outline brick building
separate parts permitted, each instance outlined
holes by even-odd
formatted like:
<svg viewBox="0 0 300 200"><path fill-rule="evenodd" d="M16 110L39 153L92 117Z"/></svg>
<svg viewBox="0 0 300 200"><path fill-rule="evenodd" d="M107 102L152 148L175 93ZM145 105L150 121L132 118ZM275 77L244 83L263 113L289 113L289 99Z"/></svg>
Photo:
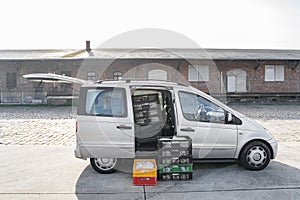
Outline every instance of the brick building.
<svg viewBox="0 0 300 200"><path fill-rule="evenodd" d="M72 85L64 83L49 83L33 82L26 80L22 76L29 73L52 73L92 80L105 79L161 79L190 84L195 87L219 98L225 96L234 101L254 100L261 98L270 101L288 100L293 101L300 101L300 50L268 50L212 49L141 49L137 50L129 49L86 49L84 50L0 50L0 85L1 103L46 103L50 98L62 96L66 98L72 96Z"/></svg>

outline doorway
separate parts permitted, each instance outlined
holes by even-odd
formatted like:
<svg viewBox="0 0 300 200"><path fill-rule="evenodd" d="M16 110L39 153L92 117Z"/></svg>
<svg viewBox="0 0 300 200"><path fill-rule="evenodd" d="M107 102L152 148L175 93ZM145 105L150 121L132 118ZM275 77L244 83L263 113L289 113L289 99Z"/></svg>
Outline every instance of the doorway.
<svg viewBox="0 0 300 200"><path fill-rule="evenodd" d="M232 76L227 76L227 92L236 92L236 77L231 75Z"/></svg>
<svg viewBox="0 0 300 200"><path fill-rule="evenodd" d="M246 71L239 69L235 69L228 71L226 74L227 88L227 92L247 92L247 75Z"/></svg>

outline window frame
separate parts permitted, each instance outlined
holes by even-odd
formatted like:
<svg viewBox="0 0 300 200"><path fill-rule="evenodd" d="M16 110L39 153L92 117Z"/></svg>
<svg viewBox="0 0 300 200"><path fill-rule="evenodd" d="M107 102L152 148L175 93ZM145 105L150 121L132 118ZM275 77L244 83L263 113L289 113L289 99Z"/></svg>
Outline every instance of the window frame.
<svg viewBox="0 0 300 200"><path fill-rule="evenodd" d="M114 73L113 71L113 80L117 81L120 80L121 77L122 79L123 73L119 71L115 71Z"/></svg>
<svg viewBox="0 0 300 200"><path fill-rule="evenodd" d="M81 99L84 94L84 104L80 107L82 108L78 108L78 114L82 114L87 116L104 117L127 118L128 116L128 112L127 99L126 90L125 88L117 87L88 87L83 89L86 90L80 94L82 94L80 97ZM123 93L122 94L124 102L124 114L120 115L108 114L98 114L88 113L86 109L87 98L87 94L89 90L101 90L112 91L116 89L119 90ZM100 92L97 96L100 94L101 94Z"/></svg>
<svg viewBox="0 0 300 200"><path fill-rule="evenodd" d="M17 88L17 84L18 86L17 81L18 83L17 78L17 72L6 72L6 88L10 90Z"/></svg>
<svg viewBox="0 0 300 200"><path fill-rule="evenodd" d="M209 80L210 70L209 65L188 65L188 81L191 82L208 82ZM206 67L204 75L202 72L201 74L202 70L200 69L205 67L205 69ZM197 74L197 78L191 78L192 75L196 76L194 75ZM191 69L193 69L193 73L192 71Z"/></svg>
<svg viewBox="0 0 300 200"><path fill-rule="evenodd" d="M64 70L60 72L61 75L69 77L72 77L72 71Z"/></svg>
<svg viewBox="0 0 300 200"><path fill-rule="evenodd" d="M267 82L284 82L285 80L285 66L283 65L265 65L264 74L265 72L264 77L264 81ZM268 70L271 71L272 69L272 74L268 74L272 76L272 78L268 78L267 72ZM280 70L283 74L279 74ZM269 73L271 73L270 71Z"/></svg>
<svg viewBox="0 0 300 200"><path fill-rule="evenodd" d="M168 80L168 72L166 70L163 70L163 69L153 69L153 70L148 71L147 76L148 79L150 79L150 80ZM156 77L155 76L158 76L159 78L152 78L152 76ZM162 74L164 75L163 78L159 77ZM155 74L155 76L154 75ZM157 74L156 74L157 73Z"/></svg>
<svg viewBox="0 0 300 200"><path fill-rule="evenodd" d="M178 91L179 105L180 103L181 112L184 118L185 119L190 122L202 123L206 123L221 124L228 124L226 123L227 119L227 117L226 113L229 111L227 111L223 108L217 104L198 94L190 92L184 91ZM196 119L194 120L188 119L184 114L182 106L180 94L183 93L191 95L196 95L194 96L199 97L203 98L203 99L217 107L221 108L223 111L224 117L224 121L223 123L214 121L206 121L196 120Z"/></svg>
<svg viewBox="0 0 300 200"><path fill-rule="evenodd" d="M91 71L92 72L88 72L87 75L87 80L94 81L96 80L96 73ZM93 76L89 74L93 73ZM91 77L93 78L90 78Z"/></svg>

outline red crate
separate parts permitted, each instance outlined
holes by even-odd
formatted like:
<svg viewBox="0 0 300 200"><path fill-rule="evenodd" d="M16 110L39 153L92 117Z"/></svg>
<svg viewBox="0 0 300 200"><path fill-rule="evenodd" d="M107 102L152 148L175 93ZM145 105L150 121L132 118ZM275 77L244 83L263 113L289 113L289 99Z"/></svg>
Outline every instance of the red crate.
<svg viewBox="0 0 300 200"><path fill-rule="evenodd" d="M133 177L133 185L138 186L144 186L142 185L149 186L153 186L157 185L157 177Z"/></svg>

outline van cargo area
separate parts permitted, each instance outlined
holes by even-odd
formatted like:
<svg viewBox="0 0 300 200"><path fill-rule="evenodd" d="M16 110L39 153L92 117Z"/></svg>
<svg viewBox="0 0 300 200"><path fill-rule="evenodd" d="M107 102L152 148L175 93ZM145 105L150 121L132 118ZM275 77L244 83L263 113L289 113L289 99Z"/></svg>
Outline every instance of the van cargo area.
<svg viewBox="0 0 300 200"><path fill-rule="evenodd" d="M174 109L172 101L172 95L170 91L166 90L140 89L136 89L132 91L132 98L134 117L135 129L135 151L156 151L158 146L157 141L158 137L166 136L170 137L175 135L175 120Z"/></svg>

